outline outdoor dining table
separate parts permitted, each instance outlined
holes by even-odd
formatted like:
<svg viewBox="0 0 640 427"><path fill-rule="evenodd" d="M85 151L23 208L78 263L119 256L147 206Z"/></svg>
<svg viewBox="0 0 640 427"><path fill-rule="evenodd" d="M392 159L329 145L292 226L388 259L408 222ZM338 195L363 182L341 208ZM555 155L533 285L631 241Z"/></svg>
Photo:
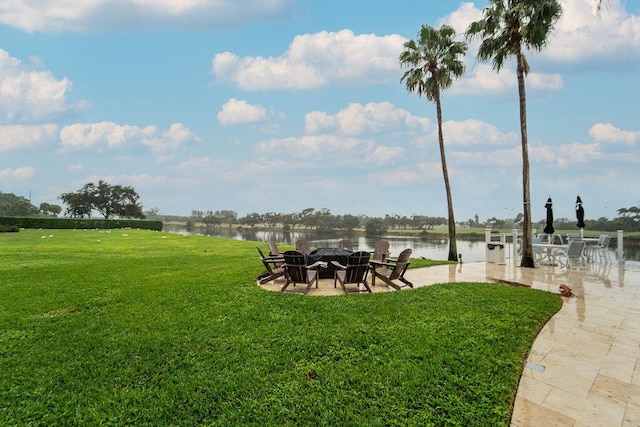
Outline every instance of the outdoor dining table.
<svg viewBox="0 0 640 427"><path fill-rule="evenodd" d="M319 277L322 278L334 278L334 267L330 261L336 261L343 265L347 265L348 257L354 252L350 250L341 248L317 248L309 253L307 256L307 266L319 262L327 263L327 268L321 267Z"/></svg>
<svg viewBox="0 0 640 427"><path fill-rule="evenodd" d="M556 265L556 252L559 250L565 250L568 246L564 244L540 243L533 243L532 245L535 253L535 249L540 249L541 255L539 262L544 265Z"/></svg>

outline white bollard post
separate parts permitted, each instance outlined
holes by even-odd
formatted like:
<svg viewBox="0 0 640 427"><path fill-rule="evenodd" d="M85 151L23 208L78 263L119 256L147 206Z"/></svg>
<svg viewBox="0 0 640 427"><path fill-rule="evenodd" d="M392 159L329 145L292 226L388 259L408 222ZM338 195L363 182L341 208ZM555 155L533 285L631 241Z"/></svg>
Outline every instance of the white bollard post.
<svg viewBox="0 0 640 427"><path fill-rule="evenodd" d="M512 261L515 265L517 262L518 255L517 250L517 246L518 230L516 229L512 229Z"/></svg>
<svg viewBox="0 0 640 427"><path fill-rule="evenodd" d="M617 255L618 263L620 264L624 264L625 260L624 261L623 241L623 237L624 231L622 230L618 230L617 233Z"/></svg>

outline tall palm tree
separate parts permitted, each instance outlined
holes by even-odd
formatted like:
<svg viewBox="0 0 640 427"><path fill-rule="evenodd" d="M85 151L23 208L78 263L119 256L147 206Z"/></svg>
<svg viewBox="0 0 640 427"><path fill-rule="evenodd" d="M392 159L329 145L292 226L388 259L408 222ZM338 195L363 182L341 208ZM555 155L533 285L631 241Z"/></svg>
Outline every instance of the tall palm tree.
<svg viewBox="0 0 640 427"><path fill-rule="evenodd" d="M400 65L404 68L409 68L402 77L401 82L405 82L408 92L415 92L420 96L425 95L429 101L434 101L436 105L439 142L442 169L445 185L448 208L448 218L449 250L448 259L453 261L457 260L457 248L455 222L453 204L446 160L442 124L441 92L450 87L454 79L459 77L464 73L465 67L461 58L466 53L467 47L466 42L454 41L455 31L452 27L444 25L438 30L423 24L416 40L409 40L404 45L404 50L399 57Z"/></svg>
<svg viewBox="0 0 640 427"><path fill-rule="evenodd" d="M561 15L562 11L561 6L557 0L490 0L483 12L483 19L471 23L467 31L467 37L472 38L478 36L482 39L477 56L478 60L485 62L492 60L493 68L499 72L508 57L515 56L517 65L517 76L519 96L521 141L523 165L523 247L521 267L534 267L531 233L532 229L530 198L530 172L529 167L526 110L525 77L531 70L522 49L532 49L539 51L546 45L548 35Z"/></svg>

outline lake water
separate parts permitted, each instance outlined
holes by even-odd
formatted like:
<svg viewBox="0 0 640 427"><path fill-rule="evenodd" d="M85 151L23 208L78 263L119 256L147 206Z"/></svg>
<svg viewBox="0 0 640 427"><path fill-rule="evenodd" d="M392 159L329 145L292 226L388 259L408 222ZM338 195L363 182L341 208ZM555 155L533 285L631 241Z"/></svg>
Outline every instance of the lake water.
<svg viewBox="0 0 640 427"><path fill-rule="evenodd" d="M272 240L279 244L295 245L295 241L299 239L305 239L309 240L311 248L328 247L337 247L339 240L350 237L341 235L333 235L329 237L324 234L309 232L255 231L244 229L214 229L208 234L212 236L228 238L239 240L249 240L265 243L264 248L266 250L266 242ZM412 257L421 257L439 260L446 260L449 252L448 239L441 239L414 237L383 236L382 239L389 241L391 256L397 256L403 249L412 248ZM470 262L485 261L486 255L486 244L483 239L473 241L457 239L457 245L458 253L462 255L463 262ZM351 237L354 250L373 251L376 241L380 238ZM629 247L625 246L625 260L635 260L639 257L638 248L633 246ZM185 227L165 226L164 231L180 233L186 233ZM508 243L505 248L506 257L510 257L512 246ZM612 260L616 257L614 246L611 250Z"/></svg>

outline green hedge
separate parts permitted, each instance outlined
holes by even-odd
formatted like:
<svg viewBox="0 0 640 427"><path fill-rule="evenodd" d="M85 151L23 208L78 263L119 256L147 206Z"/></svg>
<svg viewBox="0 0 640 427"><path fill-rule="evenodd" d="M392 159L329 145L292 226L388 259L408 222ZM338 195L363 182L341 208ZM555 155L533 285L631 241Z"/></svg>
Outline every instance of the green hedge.
<svg viewBox="0 0 640 427"><path fill-rule="evenodd" d="M30 229L111 229L131 228L162 231L163 227L162 221L158 221L130 219L97 219L75 218L39 217L4 217L0 216L0 228L7 228L16 227Z"/></svg>

